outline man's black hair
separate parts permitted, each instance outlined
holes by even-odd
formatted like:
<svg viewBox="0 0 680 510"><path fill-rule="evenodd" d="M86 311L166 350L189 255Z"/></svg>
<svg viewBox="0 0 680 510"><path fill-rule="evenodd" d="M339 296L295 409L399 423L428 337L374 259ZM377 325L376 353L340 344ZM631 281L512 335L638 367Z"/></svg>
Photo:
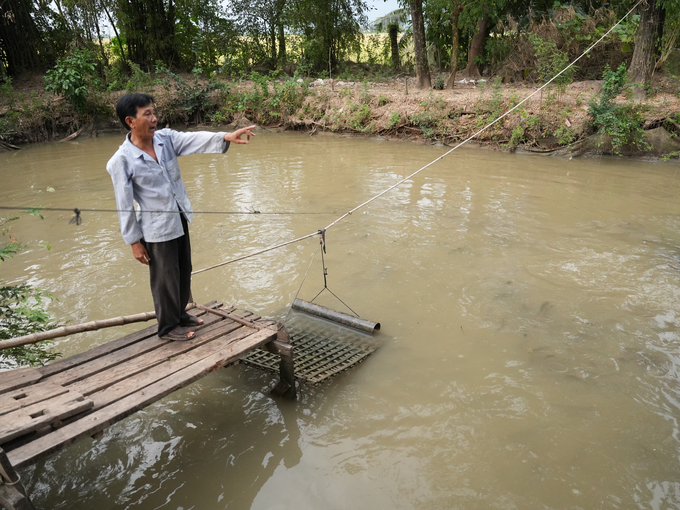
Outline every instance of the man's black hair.
<svg viewBox="0 0 680 510"><path fill-rule="evenodd" d="M141 93L131 93L123 96L116 102L116 112L123 126L129 131L131 127L125 122L126 117L130 116L136 118L137 109L145 107L156 102L153 97L147 94Z"/></svg>

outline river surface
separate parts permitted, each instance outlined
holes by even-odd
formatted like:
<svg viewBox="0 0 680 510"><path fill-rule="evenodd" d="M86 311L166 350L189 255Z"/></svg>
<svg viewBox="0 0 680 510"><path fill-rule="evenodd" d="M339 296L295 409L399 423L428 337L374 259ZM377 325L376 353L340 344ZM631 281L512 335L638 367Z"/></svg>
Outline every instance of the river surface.
<svg viewBox="0 0 680 510"><path fill-rule="evenodd" d="M680 507L680 209L678 164L605 159L560 159L468 149L458 151L327 231L328 287L363 317L382 323L381 348L356 367L315 388L301 387L297 402L275 401L268 393L277 378L244 365L220 370L109 428L99 440L85 440L20 472L38 508L50 509L486 509L663 509ZM447 148L377 140L260 132L249 146L233 146L226 155L201 155L179 159L194 210L321 213L276 215L197 214L191 230L195 270L313 232L445 152ZM0 280L42 287L59 299L48 304L56 319L75 323L153 310L145 267L135 261L121 238L116 214L84 212L82 225L69 224L70 212L45 212L43 220L25 215L13 225L26 250L0 266ZM120 135L67 143L38 145L0 156L0 205L115 209L113 189L104 165L122 141ZM192 291L198 303L217 299L267 316L281 316L292 302L319 243L315 238L195 276ZM140 328L133 325L59 339L55 349L68 356ZM324 287L318 254L299 295L308 301ZM325 292L320 303L342 311L343 306Z"/></svg>

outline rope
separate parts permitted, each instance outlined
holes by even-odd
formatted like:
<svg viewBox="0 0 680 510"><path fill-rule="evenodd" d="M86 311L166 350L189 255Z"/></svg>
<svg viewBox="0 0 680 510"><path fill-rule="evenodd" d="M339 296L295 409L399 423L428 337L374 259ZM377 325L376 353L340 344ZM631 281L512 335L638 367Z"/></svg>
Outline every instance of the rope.
<svg viewBox="0 0 680 510"><path fill-rule="evenodd" d="M297 298L306 280L311 267L319 250L323 243L323 239L320 239L320 243L318 244L306 271L302 281L293 300L294 302ZM292 310L292 305L288 310L283 322L287 322L289 316Z"/></svg>
<svg viewBox="0 0 680 510"><path fill-rule="evenodd" d="M81 209L75 208L41 207L0 206L0 210L16 210L30 213L43 211L58 212L73 212L76 216L69 221L70 225L74 223L78 225L82 224L81 212L88 212L120 213L121 212L134 213L139 212L133 209L129 210L89 208ZM192 211L192 214L208 214L231 215L328 215L337 214L334 212L296 212L288 211L264 212L257 210L249 211ZM182 212L178 210L142 210L143 213L155 213L178 214Z"/></svg>
<svg viewBox="0 0 680 510"><path fill-rule="evenodd" d="M322 231L328 230L347 217L401 185L423 171L446 157L456 150L487 130L502 119L517 109L535 95L540 92L556 79L573 66L603 40L633 12L640 4L644 0L640 0L614 25L599 39L586 49L583 53L547 82L512 108L507 111L496 119L442 155L413 173L344 214L331 223L321 231L312 233L289 242L278 245L246 255L197 271L191 274L196 274L241 260L306 239L313 236Z"/></svg>
<svg viewBox="0 0 680 510"><path fill-rule="evenodd" d="M324 286L310 302L314 302L326 289L330 293L341 303L349 310L358 318L360 318L360 316L330 289L327 284L328 269L325 263L325 259L324 254L326 253L325 244L325 230L320 230L319 233L321 237L321 245L323 246L322 255L322 269L324 284Z"/></svg>
<svg viewBox="0 0 680 510"><path fill-rule="evenodd" d="M620 24L625 20L643 0L639 0L626 14L599 39L595 42L566 67L547 82L519 103L499 117L454 147L444 154L403 179L341 216L326 227L326 230L330 228L348 216L394 189L444 158L488 129L505 117L517 109L535 95L540 92L565 72L576 64L582 58L604 39Z"/></svg>
<svg viewBox="0 0 680 510"><path fill-rule="evenodd" d="M319 234L316 232L312 233L287 242L276 245L271 246L267 248L223 262L215 265L192 272L192 275L198 274L203 272L217 268L235 262L239 261L261 254L296 243L314 236Z"/></svg>

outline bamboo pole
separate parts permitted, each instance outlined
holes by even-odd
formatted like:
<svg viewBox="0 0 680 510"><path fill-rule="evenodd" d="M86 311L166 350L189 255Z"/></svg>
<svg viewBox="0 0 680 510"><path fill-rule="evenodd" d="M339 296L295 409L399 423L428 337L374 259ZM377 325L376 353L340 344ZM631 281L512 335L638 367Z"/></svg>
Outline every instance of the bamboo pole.
<svg viewBox="0 0 680 510"><path fill-rule="evenodd" d="M0 341L0 350L26 345L83 332L118 326L139 322L148 321L156 318L155 312L145 312L137 314L95 321L74 325L65 326L50 330L31 334L2 341ZM194 306L188 305L187 310L191 309Z"/></svg>

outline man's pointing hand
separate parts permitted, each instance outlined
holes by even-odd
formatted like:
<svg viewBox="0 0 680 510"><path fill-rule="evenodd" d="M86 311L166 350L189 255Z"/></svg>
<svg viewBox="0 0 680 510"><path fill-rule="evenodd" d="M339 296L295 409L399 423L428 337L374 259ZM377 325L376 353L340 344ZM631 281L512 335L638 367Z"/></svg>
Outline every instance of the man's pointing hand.
<svg viewBox="0 0 680 510"><path fill-rule="evenodd" d="M224 137L224 141L238 144L248 144L251 136L257 136L251 130L257 127L254 125L252 125L247 127L239 129L231 133L227 133ZM241 138L244 134L247 136L247 140L242 140Z"/></svg>

